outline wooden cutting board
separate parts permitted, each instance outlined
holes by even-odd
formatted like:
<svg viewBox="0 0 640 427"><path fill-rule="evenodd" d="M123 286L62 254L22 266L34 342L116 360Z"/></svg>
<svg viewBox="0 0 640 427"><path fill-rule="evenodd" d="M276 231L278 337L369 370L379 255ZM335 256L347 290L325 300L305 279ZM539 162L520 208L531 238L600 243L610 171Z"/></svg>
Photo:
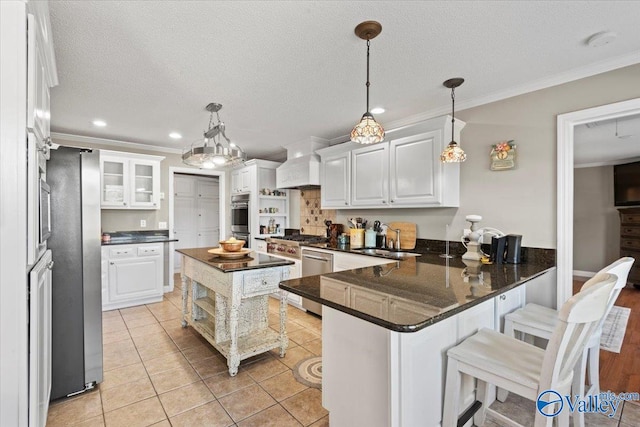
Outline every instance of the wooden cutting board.
<svg viewBox="0 0 640 427"><path fill-rule="evenodd" d="M400 236L401 250L411 250L415 249L416 241L416 235L417 227L415 223L405 222L392 222L388 224L389 226L386 233L388 243L389 239L394 239L394 246L397 239L396 238L396 233L392 229L400 229Z"/></svg>

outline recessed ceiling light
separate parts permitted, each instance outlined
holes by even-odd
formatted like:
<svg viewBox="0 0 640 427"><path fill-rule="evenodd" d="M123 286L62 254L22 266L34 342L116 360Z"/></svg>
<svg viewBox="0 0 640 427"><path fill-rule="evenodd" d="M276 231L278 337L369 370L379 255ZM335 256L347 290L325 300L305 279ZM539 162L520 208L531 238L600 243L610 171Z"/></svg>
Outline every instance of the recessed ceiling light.
<svg viewBox="0 0 640 427"><path fill-rule="evenodd" d="M180 133L176 132L171 132L169 135L170 138L175 139L181 139L182 137L182 135Z"/></svg>
<svg viewBox="0 0 640 427"><path fill-rule="evenodd" d="M373 114L381 114L385 112L385 109L381 107L376 107L371 110L372 115Z"/></svg>
<svg viewBox="0 0 640 427"><path fill-rule="evenodd" d="M617 34L613 32L609 31L603 31L592 35L587 39L586 44L590 47L599 47L608 44L612 42L617 38Z"/></svg>
<svg viewBox="0 0 640 427"><path fill-rule="evenodd" d="M108 124L104 121L99 119L93 120L93 125L97 127L104 127Z"/></svg>

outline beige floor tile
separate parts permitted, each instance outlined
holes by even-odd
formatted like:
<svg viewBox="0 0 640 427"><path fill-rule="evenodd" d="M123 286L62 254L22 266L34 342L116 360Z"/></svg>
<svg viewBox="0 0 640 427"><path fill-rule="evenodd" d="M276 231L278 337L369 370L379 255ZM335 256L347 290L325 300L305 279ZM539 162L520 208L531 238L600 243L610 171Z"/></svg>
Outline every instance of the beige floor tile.
<svg viewBox="0 0 640 427"><path fill-rule="evenodd" d="M107 333L126 330L127 329L126 325L121 317L114 317L108 318L103 320L102 325L103 333Z"/></svg>
<svg viewBox="0 0 640 427"><path fill-rule="evenodd" d="M260 382L264 380L272 377L286 371L288 369L286 365L273 357L269 357L262 360L256 362L246 367L246 371L256 382Z"/></svg>
<svg viewBox="0 0 640 427"><path fill-rule="evenodd" d="M105 390L101 390L102 404L104 412L108 412L157 395L148 377L138 380L117 386Z"/></svg>
<svg viewBox="0 0 640 427"><path fill-rule="evenodd" d="M155 334L153 333L164 332L164 330L160 324L156 322L157 323L152 323L148 325L140 326L133 328L129 328L129 334L132 337L138 337L142 335Z"/></svg>
<svg viewBox="0 0 640 427"><path fill-rule="evenodd" d="M145 361L143 363L149 375L157 374L159 373L178 368L188 368L191 366L181 353L177 352L178 353L170 353L160 357Z"/></svg>
<svg viewBox="0 0 640 427"><path fill-rule="evenodd" d="M157 423L152 424L150 427L172 427L170 422L166 419Z"/></svg>
<svg viewBox="0 0 640 427"><path fill-rule="evenodd" d="M216 375L205 380L205 383L218 399L243 388L256 384L256 383L245 371L241 369L236 376L232 377L226 372Z"/></svg>
<svg viewBox="0 0 640 427"><path fill-rule="evenodd" d="M299 421L306 426L329 414L322 406L321 391L314 388L309 388L281 402L282 406Z"/></svg>
<svg viewBox="0 0 640 427"><path fill-rule="evenodd" d="M173 340L177 347L183 350L201 345L202 343L201 339L190 333L182 336L178 336L173 338Z"/></svg>
<svg viewBox="0 0 640 427"><path fill-rule="evenodd" d="M121 315L126 324L130 320L149 318L154 318L154 317L148 309L145 311L140 310L136 312L125 313L121 313Z"/></svg>
<svg viewBox="0 0 640 427"><path fill-rule="evenodd" d="M182 324L180 319L171 319L173 320L163 321L159 323L169 335L174 339L179 337L197 334L191 326L184 328L181 326Z"/></svg>
<svg viewBox="0 0 640 427"><path fill-rule="evenodd" d="M169 344L173 342L167 333L163 331L132 337L133 342L137 348L153 345L160 343Z"/></svg>
<svg viewBox="0 0 640 427"><path fill-rule="evenodd" d="M167 414L170 418L211 401L215 400L213 395L207 387L201 380L199 382L192 384L186 386L160 395L160 400Z"/></svg>
<svg viewBox="0 0 640 427"><path fill-rule="evenodd" d="M227 361L221 356L215 355L215 356L200 360L192 363L193 367L201 378L205 379L217 374L228 371Z"/></svg>
<svg viewBox="0 0 640 427"><path fill-rule="evenodd" d="M143 427L148 426L166 419L166 415L157 396L129 405L104 414L107 427Z"/></svg>
<svg viewBox="0 0 640 427"><path fill-rule="evenodd" d="M302 425L280 405L275 405L254 415L238 423L238 427L299 427Z"/></svg>
<svg viewBox="0 0 640 427"><path fill-rule="evenodd" d="M150 312L149 311L145 305L140 305L138 306L129 307L121 309L120 308L120 313L123 317L126 316L134 315L139 314L147 314Z"/></svg>
<svg viewBox="0 0 640 427"><path fill-rule="evenodd" d="M132 328L129 329L129 332L132 337L136 337L138 336L156 333L165 331L158 322L148 325Z"/></svg>
<svg viewBox="0 0 640 427"><path fill-rule="evenodd" d="M129 365L103 372L104 373L103 382L99 384L100 390L106 390L117 386L148 377L148 375L144 365L140 362Z"/></svg>
<svg viewBox="0 0 640 427"><path fill-rule="evenodd" d="M622 422L631 425L636 425L636 426L640 425L640 405L634 403L634 402L629 401L624 403L621 419Z"/></svg>
<svg viewBox="0 0 640 427"><path fill-rule="evenodd" d="M150 314L149 316L140 317L129 320L125 319L125 323L128 329L131 329L154 324L158 324L157 320L154 316Z"/></svg>
<svg viewBox="0 0 640 427"><path fill-rule="evenodd" d="M303 329L303 326L299 324L296 322L288 320L286 323L286 332L289 333L297 331ZM270 320L269 325L272 329L273 329L279 332L280 324L279 319L274 320L276 321L271 322Z"/></svg>
<svg viewBox="0 0 640 427"><path fill-rule="evenodd" d="M104 417L102 414L101 415L93 417L83 421L76 424L72 424L73 427L103 427L105 426Z"/></svg>
<svg viewBox="0 0 640 427"><path fill-rule="evenodd" d="M170 419L172 427L226 427L234 425L233 421L222 407L217 401L213 401L185 412L176 416Z"/></svg>
<svg viewBox="0 0 640 427"><path fill-rule="evenodd" d="M321 339L317 339L315 340L309 341L302 344L303 347L310 351L314 354L318 356L322 356L322 341Z"/></svg>
<svg viewBox="0 0 640 427"><path fill-rule="evenodd" d="M533 425L535 414L535 402L529 400L514 393L509 393L505 402L494 401L489 408L493 409L518 423L525 425ZM490 415L486 418L490 419Z"/></svg>
<svg viewBox="0 0 640 427"><path fill-rule="evenodd" d="M120 341L113 343L103 345L103 363L104 371L107 371L121 367L130 365L141 361L137 351L131 340L127 340L123 341Z"/></svg>
<svg viewBox="0 0 640 427"><path fill-rule="evenodd" d="M200 381L200 378L192 367L178 367L180 368L164 371L150 376L152 382L158 394L160 394L194 383Z"/></svg>
<svg viewBox="0 0 640 427"><path fill-rule="evenodd" d="M233 420L237 422L249 417L275 404L275 400L259 386L257 384L242 389L219 399L220 403L231 416Z"/></svg>
<svg viewBox="0 0 640 427"><path fill-rule="evenodd" d="M129 334L128 330L124 329L125 330L118 330L113 332L109 332L103 333L103 344L107 344L119 341L126 340L131 338Z"/></svg>
<svg viewBox="0 0 640 427"><path fill-rule="evenodd" d="M77 423L102 415L102 411L100 393L97 389L86 394L69 399L59 400L50 406L47 421L47 426L51 427L66 426Z"/></svg>
<svg viewBox="0 0 640 427"><path fill-rule="evenodd" d="M279 360L291 369L300 361L309 357L313 356L313 353L301 346L298 346L287 350L284 358L279 358Z"/></svg>
<svg viewBox="0 0 640 427"><path fill-rule="evenodd" d="M275 400L279 402L296 394L306 389L307 387L296 380L291 370L287 370L280 374L263 381L259 383Z"/></svg>
<svg viewBox="0 0 640 427"><path fill-rule="evenodd" d="M112 310L108 311L104 311L102 312L102 316L103 320L106 319L117 318L121 318L121 316L119 310Z"/></svg>
<svg viewBox="0 0 640 427"><path fill-rule="evenodd" d="M179 350L172 341L168 341L170 342L155 343L151 345L139 347L137 349L142 360L146 361L172 353L179 352Z"/></svg>
<svg viewBox="0 0 640 427"><path fill-rule="evenodd" d="M194 363L207 358L220 354L209 346L205 346L204 344L199 344L201 345L196 346L183 350L184 355L190 363Z"/></svg>
<svg viewBox="0 0 640 427"><path fill-rule="evenodd" d="M329 427L329 416L327 415L314 423L309 426L311 427ZM486 423L484 427L489 427Z"/></svg>
<svg viewBox="0 0 640 427"><path fill-rule="evenodd" d="M301 345L304 345L304 343L321 338L320 334L313 332L308 329L302 329L288 334L289 339Z"/></svg>

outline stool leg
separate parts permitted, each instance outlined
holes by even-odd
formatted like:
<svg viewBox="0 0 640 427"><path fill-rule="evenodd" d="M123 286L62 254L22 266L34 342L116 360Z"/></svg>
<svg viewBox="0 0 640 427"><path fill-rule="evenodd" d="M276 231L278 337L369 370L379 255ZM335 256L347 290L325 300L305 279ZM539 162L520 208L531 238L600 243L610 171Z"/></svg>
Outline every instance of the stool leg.
<svg viewBox="0 0 640 427"><path fill-rule="evenodd" d="M588 353L588 368L589 388L587 394L595 395L600 393L599 382L599 353L600 355L599 342L598 345L593 345L595 346L589 348Z"/></svg>
<svg viewBox="0 0 640 427"><path fill-rule="evenodd" d="M461 374L458 369L458 360L448 357L444 400L442 427L453 427L457 426L457 420L459 413L459 406L461 382Z"/></svg>
<svg viewBox="0 0 640 427"><path fill-rule="evenodd" d="M580 358L575 365L572 386L571 395L578 395L583 399L585 395L585 386L588 350L586 347ZM584 413L577 411L573 411L574 427L584 427L585 423L584 418ZM566 408L561 412L567 412L567 418L568 416L568 409ZM567 420L567 426L568 424L568 418Z"/></svg>
<svg viewBox="0 0 640 427"><path fill-rule="evenodd" d="M516 333L514 330L514 325L512 320L505 317L504 330L504 334L507 336L519 339L523 338L521 332L518 332L518 337L516 337ZM498 387L497 392L496 399L501 402L505 402L508 397L509 392L506 390Z"/></svg>
<svg viewBox="0 0 640 427"><path fill-rule="evenodd" d="M488 404L487 399L490 393L491 384L484 381L478 379L477 383L476 400L482 403L481 408L474 415L474 424L477 426L482 426L486 419L487 406Z"/></svg>

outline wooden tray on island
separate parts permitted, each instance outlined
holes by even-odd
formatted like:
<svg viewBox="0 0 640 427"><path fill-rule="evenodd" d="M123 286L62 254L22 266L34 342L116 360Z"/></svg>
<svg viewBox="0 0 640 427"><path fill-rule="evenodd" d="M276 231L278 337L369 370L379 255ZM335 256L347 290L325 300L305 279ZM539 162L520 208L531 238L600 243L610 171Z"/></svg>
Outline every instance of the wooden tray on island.
<svg viewBox="0 0 640 427"><path fill-rule="evenodd" d="M221 258L234 259L242 258L248 255L251 251L251 249L247 249L243 248L238 251L234 252L228 252L220 247L216 247L208 250L208 253L210 253Z"/></svg>

